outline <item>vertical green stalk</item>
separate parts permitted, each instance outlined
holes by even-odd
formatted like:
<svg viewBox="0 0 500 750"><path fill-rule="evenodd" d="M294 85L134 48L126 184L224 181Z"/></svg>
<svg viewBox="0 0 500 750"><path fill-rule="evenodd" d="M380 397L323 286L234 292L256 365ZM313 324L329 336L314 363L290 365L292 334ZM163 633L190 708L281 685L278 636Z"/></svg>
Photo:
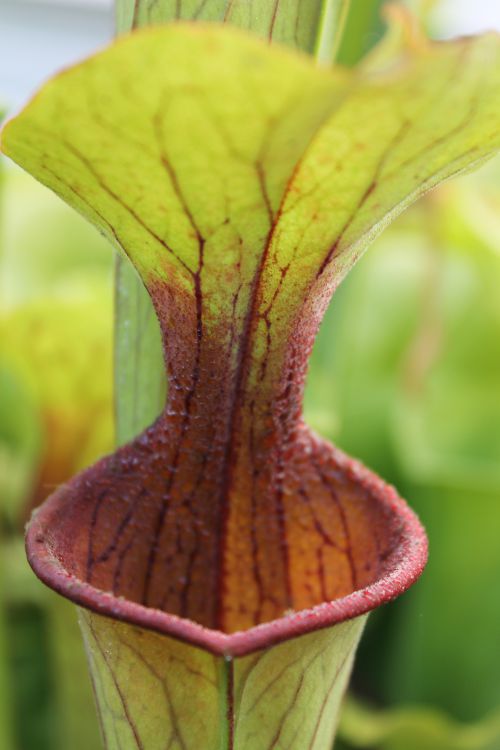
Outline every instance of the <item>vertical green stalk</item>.
<svg viewBox="0 0 500 750"><path fill-rule="evenodd" d="M315 55L316 60L321 64L328 64L332 62L336 59L349 11L350 4L350 0L325 0L323 6L316 40Z"/></svg>
<svg viewBox="0 0 500 750"><path fill-rule="evenodd" d="M355 2L351 4L345 19L345 23L338 48L335 54L335 58L341 65L353 66L373 47L383 34L384 25L381 16L381 10L385 0L363 0L363 3Z"/></svg>
<svg viewBox="0 0 500 750"><path fill-rule="evenodd" d="M231 23L275 42L284 44L314 55L323 64L332 61L338 49L351 0L280 0L252 0L252 13L248 13L248 0L116 0L116 21L118 33L123 33L137 27L180 19ZM150 299L142 283L129 262L117 256L115 287L115 415L117 443L122 444L137 434L158 415L164 404L166 387L159 328Z"/></svg>
<svg viewBox="0 0 500 750"><path fill-rule="evenodd" d="M159 327L150 298L131 263L117 254L115 274L115 386L114 391L116 440L118 444L127 442L154 420L163 406L166 390L165 370L162 366L162 347Z"/></svg>

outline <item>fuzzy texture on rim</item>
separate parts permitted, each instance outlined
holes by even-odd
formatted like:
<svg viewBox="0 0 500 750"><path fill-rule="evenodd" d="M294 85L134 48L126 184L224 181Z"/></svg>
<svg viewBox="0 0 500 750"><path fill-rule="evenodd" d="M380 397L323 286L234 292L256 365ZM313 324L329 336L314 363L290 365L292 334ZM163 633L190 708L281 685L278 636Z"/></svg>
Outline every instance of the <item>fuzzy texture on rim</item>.
<svg viewBox="0 0 500 750"><path fill-rule="evenodd" d="M229 634L205 627L193 621L133 602L98 589L67 571L58 555L58 546L51 529L55 520L67 511L74 479L54 493L33 515L27 529L26 544L28 559L36 575L48 586L75 603L99 614L169 636L204 649L214 654L229 657L243 656L295 637L343 622L364 614L396 598L407 590L420 576L427 562L428 544L425 532L417 516L399 496L394 489L357 461L337 452L343 458L343 469L353 475L371 494L374 500L389 512L392 524L398 528L400 542L386 561L384 573L369 585L340 598L317 605L247 629ZM83 473L90 479L99 466L98 464Z"/></svg>

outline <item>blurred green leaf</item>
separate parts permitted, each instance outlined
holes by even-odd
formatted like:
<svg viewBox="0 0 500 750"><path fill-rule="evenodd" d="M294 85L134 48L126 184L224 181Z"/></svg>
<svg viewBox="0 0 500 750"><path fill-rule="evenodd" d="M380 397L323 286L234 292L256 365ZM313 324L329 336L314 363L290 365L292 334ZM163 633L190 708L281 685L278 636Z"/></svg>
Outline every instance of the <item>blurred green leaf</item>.
<svg viewBox="0 0 500 750"><path fill-rule="evenodd" d="M13 750L12 711L12 698L8 663L9 643L6 619L6 612L4 599L5 581L3 545L3 536L0 524L0 748L7 750Z"/></svg>
<svg viewBox="0 0 500 750"><path fill-rule="evenodd" d="M385 671L382 677L383 697L392 702L434 705L465 721L478 720L488 712L500 708L500 640L498 636L500 620L500 597L498 593L498 581L500 574L500 491L488 493L455 487L425 485L418 487L408 484L410 496L428 530L432 551L426 576L405 599L404 607L395 611L396 621L391 643L387 646Z"/></svg>
<svg viewBox="0 0 500 750"><path fill-rule="evenodd" d="M500 712L494 713L476 724L467 725L453 721L443 713L431 708L403 708L384 711L372 709L351 699L345 703L340 728L340 737L348 737L349 748L376 748L382 750L497 750L500 742Z"/></svg>
<svg viewBox="0 0 500 750"><path fill-rule="evenodd" d="M2 355L0 365L0 525L4 524L11 529L19 525L19 510L24 506L26 498L29 497L34 483L40 456L42 438L39 412L34 395L28 386L16 374Z"/></svg>
<svg viewBox="0 0 500 750"><path fill-rule="evenodd" d="M56 486L111 448L113 443L112 408L111 336L112 317L111 300L105 284L98 284L94 278L93 283L75 285L73 281L64 287L64 293L22 305L0 319L0 353L10 387L0 390L0 408L7 420L0 433L1 452L12 462L5 466L1 481L8 486L13 485L17 465L24 473L24 480L11 488L19 504L18 519L23 519L23 506L37 504ZM95 362L99 362L99 372L95 371Z"/></svg>
<svg viewBox="0 0 500 750"><path fill-rule="evenodd" d="M21 750L97 750L101 746L89 675L74 606L46 588L33 574L26 559L23 537L17 536L5 541L0 550L3 562L0 616L6 620L6 646L10 655L3 663L6 681L9 686L9 696L15 698L6 709L14 712L16 733ZM28 709L33 720L25 723L24 718Z"/></svg>
<svg viewBox="0 0 500 750"><path fill-rule="evenodd" d="M91 277L101 280L108 277L111 285L111 252L105 240L61 202L56 200L49 191L10 164L3 174L4 182L0 250L0 310L1 314L30 300L53 295L55 284L63 278L65 284L80 284Z"/></svg>
<svg viewBox="0 0 500 750"><path fill-rule="evenodd" d="M83 648L73 608L44 587L33 575L26 561L22 531L28 508L41 499L53 486L112 447L112 313L110 252L102 252L102 239L50 193L17 170L7 170L4 188L5 205L0 244L0 691L0 750L96 750L101 744Z"/></svg>
<svg viewBox="0 0 500 750"><path fill-rule="evenodd" d="M465 720L475 720L500 705L500 638L500 596L497 589L500 572L500 421L500 255L497 250L500 234L491 233L488 243L481 219L470 214L473 209L459 189L448 192L439 203L441 251L434 251L433 276L421 297L422 319L402 361L400 387L395 395L392 424L394 449L405 480L406 490L429 530L432 552L426 581L407 597L406 607L399 617L401 637L398 633L386 678L386 695L399 701L428 701ZM466 237L459 238L458 226L467 227ZM472 180L469 194L474 196L476 181Z"/></svg>

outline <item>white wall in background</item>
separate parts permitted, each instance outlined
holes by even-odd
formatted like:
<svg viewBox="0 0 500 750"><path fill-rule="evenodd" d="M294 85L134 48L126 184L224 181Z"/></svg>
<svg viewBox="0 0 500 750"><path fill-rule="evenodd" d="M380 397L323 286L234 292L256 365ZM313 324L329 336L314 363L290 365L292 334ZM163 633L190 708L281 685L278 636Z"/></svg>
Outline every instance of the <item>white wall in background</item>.
<svg viewBox="0 0 500 750"><path fill-rule="evenodd" d="M107 42L113 34L113 13L111 0L0 0L0 102L11 111L21 106L41 83L59 69L84 57Z"/></svg>
<svg viewBox="0 0 500 750"><path fill-rule="evenodd" d="M450 37L460 35L467 35L492 30L500 30L500 0L441 0L434 13L434 17L437 27L447 31L443 36Z"/></svg>

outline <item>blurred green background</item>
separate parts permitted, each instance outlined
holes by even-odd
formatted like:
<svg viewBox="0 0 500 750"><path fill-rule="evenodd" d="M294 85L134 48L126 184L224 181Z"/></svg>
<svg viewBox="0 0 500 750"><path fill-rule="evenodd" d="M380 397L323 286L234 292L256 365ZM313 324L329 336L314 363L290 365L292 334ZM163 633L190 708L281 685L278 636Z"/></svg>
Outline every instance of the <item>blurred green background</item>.
<svg viewBox="0 0 500 750"><path fill-rule="evenodd" d="M431 551L428 569L418 584L402 598L371 616L341 721L337 750L500 750L500 163L498 158L474 175L452 182L419 203L380 238L336 293L315 346L306 396L307 419L315 429L394 483L420 515L428 530ZM97 750L100 746L91 690L73 607L39 584L24 561L23 526L32 509L62 481L113 447L113 257L110 249L90 226L28 177L4 163L0 187L0 750ZM353 64L379 37L383 28L378 15L380 1L354 0L340 56L345 64ZM444 36L456 30L457 14L444 12L450 3L412 2L434 33Z"/></svg>

